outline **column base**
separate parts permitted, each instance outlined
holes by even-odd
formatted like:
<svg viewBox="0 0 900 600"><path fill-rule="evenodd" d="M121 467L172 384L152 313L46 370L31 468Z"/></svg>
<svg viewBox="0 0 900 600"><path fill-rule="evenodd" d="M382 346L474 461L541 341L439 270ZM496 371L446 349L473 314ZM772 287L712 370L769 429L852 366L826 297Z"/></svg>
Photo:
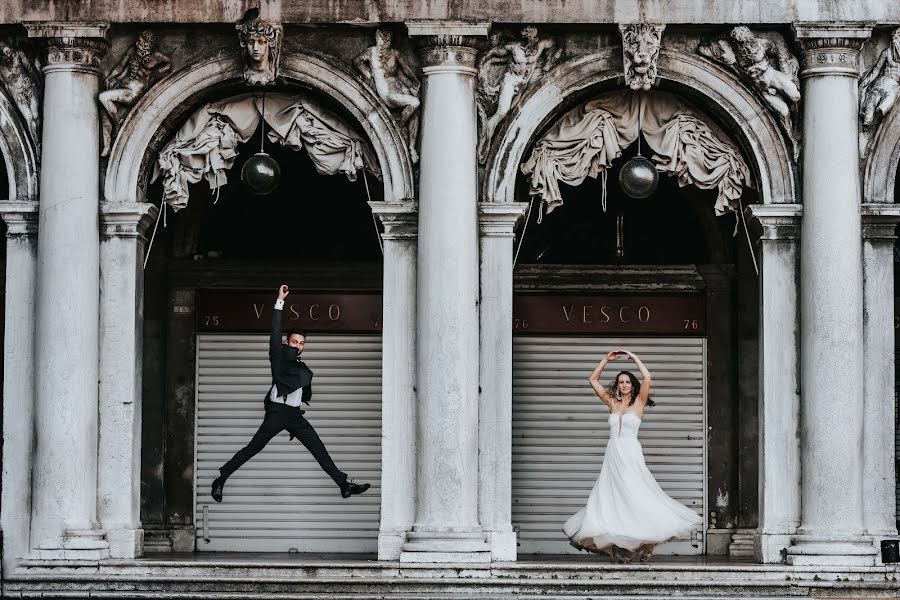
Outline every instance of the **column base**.
<svg viewBox="0 0 900 600"><path fill-rule="evenodd" d="M806 535L792 536L792 544L786 551L786 563L795 566L874 566L877 552L873 544L873 538L865 536L836 536L830 537Z"/></svg>
<svg viewBox="0 0 900 600"><path fill-rule="evenodd" d="M143 551L144 533L143 529L115 529L113 530L108 530L106 536L109 546L110 558L137 558L143 556Z"/></svg>
<svg viewBox="0 0 900 600"><path fill-rule="evenodd" d="M400 563L489 563L491 559L491 547L484 532L480 531L461 532L457 531L411 531L406 534L406 541L401 545Z"/></svg>
<svg viewBox="0 0 900 600"><path fill-rule="evenodd" d="M32 556L39 559L54 560L104 560L110 557L109 543L105 538L106 532L98 529L67 529L62 536L62 548L37 548L32 551Z"/></svg>
<svg viewBox="0 0 900 600"><path fill-rule="evenodd" d="M793 534L785 533L770 533L762 532L757 536L755 551L755 557L756 561L764 564L785 564L787 561L787 554L788 550L792 545Z"/></svg>
<svg viewBox="0 0 900 600"><path fill-rule="evenodd" d="M491 553L491 557L492 561L507 562L515 562L517 559L517 535L511 528L507 531L493 531L487 532Z"/></svg>
<svg viewBox="0 0 900 600"><path fill-rule="evenodd" d="M377 552L379 561L390 561L399 560L401 555L401 548L406 538L406 532L380 531L378 539L378 548Z"/></svg>

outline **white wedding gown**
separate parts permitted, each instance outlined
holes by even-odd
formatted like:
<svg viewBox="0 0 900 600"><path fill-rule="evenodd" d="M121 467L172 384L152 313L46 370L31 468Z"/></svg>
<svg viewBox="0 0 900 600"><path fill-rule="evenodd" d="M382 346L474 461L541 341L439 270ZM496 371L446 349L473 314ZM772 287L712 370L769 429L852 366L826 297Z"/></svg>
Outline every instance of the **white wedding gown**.
<svg viewBox="0 0 900 600"><path fill-rule="evenodd" d="M588 499L586 507L580 510L565 523L563 529L574 547L593 552L608 552L615 557L618 552L616 547L633 552L640 550L650 554L653 546L688 534L702 523L702 518L689 508L668 496L660 487L646 466L638 436L641 420L636 414L609 415L610 435L600 473Z"/></svg>

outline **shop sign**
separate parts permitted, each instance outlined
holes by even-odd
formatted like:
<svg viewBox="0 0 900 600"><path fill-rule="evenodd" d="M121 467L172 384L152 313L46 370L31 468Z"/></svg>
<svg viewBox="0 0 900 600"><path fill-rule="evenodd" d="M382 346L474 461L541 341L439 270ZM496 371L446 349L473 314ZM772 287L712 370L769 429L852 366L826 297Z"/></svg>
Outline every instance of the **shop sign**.
<svg viewBox="0 0 900 600"><path fill-rule="evenodd" d="M364 333L381 331L382 295L377 294L306 293L290 293L285 302L282 319L283 328L298 327L309 332L359 332ZM197 327L199 332L269 332L275 302L275 294L271 292L256 293L201 290L198 294Z"/></svg>
<svg viewBox="0 0 900 600"><path fill-rule="evenodd" d="M606 296L523 295L515 297L513 311L513 334L527 334L550 333L554 334L677 335L692 336L705 335L705 303L702 295L667 296L640 296L636 295Z"/></svg>

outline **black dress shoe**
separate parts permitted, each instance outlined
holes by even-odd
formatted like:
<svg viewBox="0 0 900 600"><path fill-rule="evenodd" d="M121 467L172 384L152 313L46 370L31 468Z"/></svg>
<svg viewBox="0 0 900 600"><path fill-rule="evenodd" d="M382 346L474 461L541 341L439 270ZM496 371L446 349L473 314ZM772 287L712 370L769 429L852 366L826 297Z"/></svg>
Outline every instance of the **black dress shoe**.
<svg viewBox="0 0 900 600"><path fill-rule="evenodd" d="M225 479L221 477L215 479L212 483L211 495L213 499L217 502L221 503L223 496L223 491Z"/></svg>
<svg viewBox="0 0 900 600"><path fill-rule="evenodd" d="M371 487L369 483L361 484L357 484L347 479L341 486L341 494L343 498L348 498L352 495L361 494L368 490Z"/></svg>

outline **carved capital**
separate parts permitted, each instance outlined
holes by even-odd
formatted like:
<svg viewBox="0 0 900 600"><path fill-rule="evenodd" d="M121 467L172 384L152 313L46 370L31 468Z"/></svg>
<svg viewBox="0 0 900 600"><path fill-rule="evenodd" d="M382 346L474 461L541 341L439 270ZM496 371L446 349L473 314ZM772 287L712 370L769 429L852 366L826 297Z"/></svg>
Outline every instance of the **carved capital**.
<svg viewBox="0 0 900 600"><path fill-rule="evenodd" d="M421 59L424 73L433 72L434 68L451 69L472 74L476 72L474 68L477 56L477 44L488 35L489 23L471 23L410 21L406 23L409 35L418 52Z"/></svg>
<svg viewBox="0 0 900 600"><path fill-rule="evenodd" d="M101 202L100 219L101 239L120 238L139 238L146 241L146 233L157 217L159 210L155 205L148 203Z"/></svg>
<svg viewBox="0 0 900 600"><path fill-rule="evenodd" d="M897 239L896 232L896 227L900 220L900 206L892 204L880 204L869 203L861 205L862 237L867 240L875 240L892 243Z"/></svg>
<svg viewBox="0 0 900 600"><path fill-rule="evenodd" d="M798 240L800 236L800 225L802 214L802 205L796 204L757 204L748 206L744 215L753 219L761 226L762 230L760 241L787 240Z"/></svg>
<svg viewBox="0 0 900 600"><path fill-rule="evenodd" d="M798 24L794 26L797 39L802 49L800 78L820 76L848 76L856 78L859 76L858 58L863 42L871 36L871 28L857 25L806 25Z"/></svg>
<svg viewBox="0 0 900 600"><path fill-rule="evenodd" d="M502 203L481 202L479 206L479 224L482 237L492 237L513 238L515 234L515 226L522 218L528 207L528 202Z"/></svg>
<svg viewBox="0 0 900 600"><path fill-rule="evenodd" d="M384 231L381 236L383 240L415 240L418 236L418 208L416 203L412 202L392 203L373 201L368 203L374 215L380 220L384 227Z"/></svg>
<svg viewBox="0 0 900 600"><path fill-rule="evenodd" d="M106 38L109 23L87 23L41 22L41 23L25 23L29 38L44 38L47 44L47 60L43 69L44 73L60 70L79 70L99 74L100 60L108 47Z"/></svg>
<svg viewBox="0 0 900 600"><path fill-rule="evenodd" d="M7 238L27 237L36 235L38 228L38 212L39 206L37 202L0 202L0 217L6 225L6 232Z"/></svg>

